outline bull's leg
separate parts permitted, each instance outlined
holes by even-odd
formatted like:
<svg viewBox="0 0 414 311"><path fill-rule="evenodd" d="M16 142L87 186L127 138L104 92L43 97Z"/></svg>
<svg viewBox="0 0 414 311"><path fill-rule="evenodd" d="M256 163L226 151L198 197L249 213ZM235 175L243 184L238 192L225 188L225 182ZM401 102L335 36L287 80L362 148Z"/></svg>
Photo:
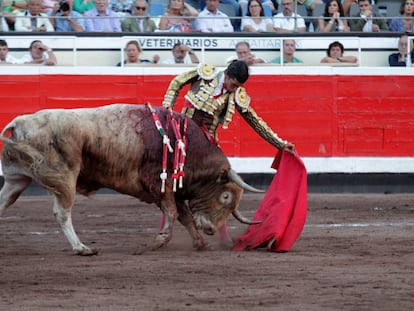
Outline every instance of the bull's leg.
<svg viewBox="0 0 414 311"><path fill-rule="evenodd" d="M0 216L4 211L4 210L15 202L23 191L29 186L32 180L31 178L23 175L17 175L9 176L5 174L4 177L5 178L4 185L0 193Z"/></svg>
<svg viewBox="0 0 414 311"><path fill-rule="evenodd" d="M153 245L153 251L165 245L171 240L174 222L177 217L177 209L174 201L170 199L165 199L161 201L161 205L160 207L163 214L164 219L163 224L159 233L157 236ZM165 197L169 197L167 193Z"/></svg>
<svg viewBox="0 0 414 311"><path fill-rule="evenodd" d="M97 254L97 250L91 249L83 244L79 239L76 233L72 224L71 212L74 202L74 198L75 196L73 192L73 195L67 196L65 197L61 195L54 194L55 197L53 207L53 211L54 215L62 230L65 236L68 240L71 245L73 250L75 254L80 255L86 256L93 255Z"/></svg>
<svg viewBox="0 0 414 311"><path fill-rule="evenodd" d="M44 185L50 187L49 189L54 196L53 213L65 236L71 245L75 254L86 256L97 254L97 250L92 249L84 245L79 239L72 224L71 212L75 201L76 188L77 176L76 171L72 170L72 171L62 169L65 173L58 172L60 176L66 176L65 181L61 183L57 183L55 179L52 185Z"/></svg>
<svg viewBox="0 0 414 311"><path fill-rule="evenodd" d="M194 220L193 216L188 206L185 202L177 202L178 215L178 219L181 224L185 227L191 236L193 240L193 247L198 250L205 250L210 248L210 247L206 241L205 241L200 233L197 229Z"/></svg>
<svg viewBox="0 0 414 311"><path fill-rule="evenodd" d="M220 228L219 226L219 232L220 238L222 242L231 243L232 241L232 239L229 234L227 228L227 222L226 220Z"/></svg>

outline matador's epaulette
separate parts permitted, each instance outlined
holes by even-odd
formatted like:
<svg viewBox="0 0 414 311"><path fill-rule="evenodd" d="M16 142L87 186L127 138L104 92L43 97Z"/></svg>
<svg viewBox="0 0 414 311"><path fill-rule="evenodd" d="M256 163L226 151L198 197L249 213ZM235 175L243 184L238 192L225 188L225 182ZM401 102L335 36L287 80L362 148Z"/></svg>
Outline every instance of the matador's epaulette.
<svg viewBox="0 0 414 311"><path fill-rule="evenodd" d="M235 95L235 99L234 99L237 105L242 108L242 111L245 112L249 106L250 102L250 98L247 93L245 89L246 88L240 87L236 90Z"/></svg>
<svg viewBox="0 0 414 311"><path fill-rule="evenodd" d="M211 80L215 78L218 74L219 72L215 66L214 65L206 64L199 64L197 68L197 72L200 77L205 80Z"/></svg>

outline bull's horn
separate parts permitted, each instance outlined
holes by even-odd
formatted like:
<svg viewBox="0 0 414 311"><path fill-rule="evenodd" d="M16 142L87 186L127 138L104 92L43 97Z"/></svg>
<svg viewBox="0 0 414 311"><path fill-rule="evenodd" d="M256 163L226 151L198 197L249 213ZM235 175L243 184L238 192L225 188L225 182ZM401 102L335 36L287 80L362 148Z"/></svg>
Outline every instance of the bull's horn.
<svg viewBox="0 0 414 311"><path fill-rule="evenodd" d="M242 223L252 225L256 224L260 224L262 222L260 221L253 221L248 219L241 215L241 214L237 209L232 212L232 213L235 218Z"/></svg>
<svg viewBox="0 0 414 311"><path fill-rule="evenodd" d="M244 182L240 176L232 169L231 168L228 174L230 180L238 185L242 188L249 191L259 193L263 193L264 191L265 190L258 189L251 186Z"/></svg>

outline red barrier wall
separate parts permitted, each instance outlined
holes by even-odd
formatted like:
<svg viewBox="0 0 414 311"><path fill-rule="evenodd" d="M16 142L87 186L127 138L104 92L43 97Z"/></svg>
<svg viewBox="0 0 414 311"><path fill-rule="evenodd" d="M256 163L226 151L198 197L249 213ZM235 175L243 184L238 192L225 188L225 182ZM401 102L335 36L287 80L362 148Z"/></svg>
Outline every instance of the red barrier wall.
<svg viewBox="0 0 414 311"><path fill-rule="evenodd" d="M414 156L413 136L414 132L414 78L410 76L290 75L252 75L246 85L253 106L260 116L283 138L295 143L302 156ZM29 113L46 108L65 108L98 106L115 102L136 103L150 102L154 105L160 104L172 75L88 75L43 74L39 75L8 75L0 76L0 127L2 128L14 117L20 114ZM221 145L228 156L274 156L274 148L261 139L240 117L236 115L228 130L220 132Z"/></svg>

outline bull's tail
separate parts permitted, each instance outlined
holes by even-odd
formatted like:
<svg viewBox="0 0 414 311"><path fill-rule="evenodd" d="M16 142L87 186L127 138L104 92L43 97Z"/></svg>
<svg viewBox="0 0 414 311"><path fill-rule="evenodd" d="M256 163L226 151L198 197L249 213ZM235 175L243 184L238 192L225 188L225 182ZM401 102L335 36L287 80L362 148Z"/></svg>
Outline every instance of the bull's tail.
<svg viewBox="0 0 414 311"><path fill-rule="evenodd" d="M62 174L55 170L49 165L45 164L45 156L31 144L23 140L21 141L13 134L16 129L16 124L11 121L3 130L0 135L0 139L3 141L2 156L2 165L8 165L3 162L10 162L18 164L21 167L25 167L30 173L30 177L40 185L52 193L59 194L66 191L67 185L62 177Z"/></svg>
<svg viewBox="0 0 414 311"><path fill-rule="evenodd" d="M16 162L25 167L33 168L37 162L39 162L42 157L38 150L25 141L20 141L15 132L16 130L16 123L13 121L7 125L0 134L0 138L3 142L3 151L2 149L3 158L13 158L12 162Z"/></svg>

